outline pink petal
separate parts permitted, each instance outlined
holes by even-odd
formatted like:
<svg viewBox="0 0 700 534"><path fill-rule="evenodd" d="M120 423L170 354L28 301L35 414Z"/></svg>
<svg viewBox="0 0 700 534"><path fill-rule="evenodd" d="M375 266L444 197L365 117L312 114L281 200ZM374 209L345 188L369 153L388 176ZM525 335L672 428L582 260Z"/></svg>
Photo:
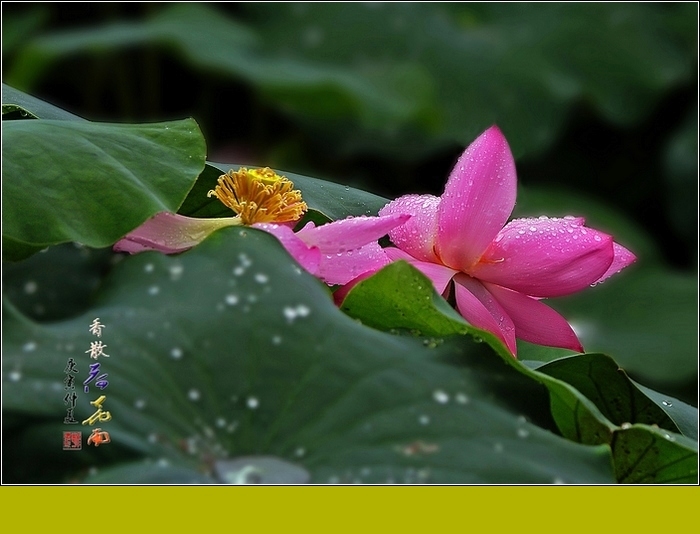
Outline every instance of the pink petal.
<svg viewBox="0 0 700 534"><path fill-rule="evenodd" d="M404 224L395 228L389 232L389 236L395 245L409 254L416 259L429 262L438 263L434 250L437 233L437 211L440 199L432 195L405 195L389 203L379 211L379 215L387 215L399 213L406 213L412 215L411 219Z"/></svg>
<svg viewBox="0 0 700 534"><path fill-rule="evenodd" d="M636 261L636 256L631 252L622 246L616 243L613 243L614 257L612 263L608 269L595 283L600 283L602 282L611 276L619 272L624 268Z"/></svg>
<svg viewBox="0 0 700 534"><path fill-rule="evenodd" d="M375 242L366 245L360 248L341 253L322 255L319 270L317 275L329 285L346 284L357 277L369 272L371 274L382 268L390 262L383 249Z"/></svg>
<svg viewBox="0 0 700 534"><path fill-rule="evenodd" d="M514 323L516 337L532 343L549 346L565 348L583 353L583 348L575 333L567 321L555 311L536 299L508 289L493 284L483 283L486 288L496 299L507 313Z"/></svg>
<svg viewBox="0 0 700 534"><path fill-rule="evenodd" d="M257 223L252 225L253 227L271 234L276 237L291 256L306 270L317 277L321 262L321 254L317 247L310 247L295 234L289 226L269 223Z"/></svg>
<svg viewBox="0 0 700 534"><path fill-rule="evenodd" d="M613 260L613 240L609 235L580 225L576 219L539 218L512 220L498 234L481 259L468 273L472 276L531 296L550 297L570 294L590 286L607 271Z"/></svg>
<svg viewBox="0 0 700 534"><path fill-rule="evenodd" d="M480 282L460 272L454 277L455 283L455 292L457 308L462 316L472 325L495 334L506 346L514 356L517 351L515 333L515 327L507 312Z"/></svg>
<svg viewBox="0 0 700 534"><path fill-rule="evenodd" d="M458 272L440 264L417 260L407 253L397 248L389 247L384 249L385 254L391 261L404 260L423 273L426 277L430 279L434 286L437 293L443 295L452 277Z"/></svg>
<svg viewBox="0 0 700 534"><path fill-rule="evenodd" d="M240 225L240 220L236 218L221 218L201 219L188 217L167 212L159 212L123 238L113 246L113 250L119 252L127 252L132 254L149 250L159 251L168 254L172 254L182 252L191 248L203 241L209 235L222 227Z"/></svg>
<svg viewBox="0 0 700 534"><path fill-rule="evenodd" d="M448 180L437 211L438 226L437 243L437 253L445 265L466 272L478 259L508 219L515 205L516 193L516 173L514 161L507 142L498 127L492 126L477 138L465 151L459 159Z"/></svg>
<svg viewBox="0 0 700 534"><path fill-rule="evenodd" d="M318 247L322 254L335 254L357 249L371 242L375 242L396 227L410 219L410 214L398 213L380 217L351 217L316 227L310 222L296 234L309 245Z"/></svg>

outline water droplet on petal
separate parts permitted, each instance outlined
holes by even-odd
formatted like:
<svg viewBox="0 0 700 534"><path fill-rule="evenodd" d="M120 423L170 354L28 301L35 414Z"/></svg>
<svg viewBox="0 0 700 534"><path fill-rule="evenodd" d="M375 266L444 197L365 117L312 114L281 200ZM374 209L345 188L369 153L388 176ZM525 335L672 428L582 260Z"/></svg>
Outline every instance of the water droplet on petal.
<svg viewBox="0 0 700 534"><path fill-rule="evenodd" d="M672 402L665 400L663 402L662 400L662 405L665 406L669 407L673 406Z"/></svg>

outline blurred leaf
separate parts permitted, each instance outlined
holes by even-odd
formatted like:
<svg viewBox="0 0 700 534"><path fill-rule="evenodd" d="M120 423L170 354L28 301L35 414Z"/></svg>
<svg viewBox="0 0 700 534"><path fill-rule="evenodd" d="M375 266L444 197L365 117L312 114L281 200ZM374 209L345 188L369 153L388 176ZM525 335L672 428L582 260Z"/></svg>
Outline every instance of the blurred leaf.
<svg viewBox="0 0 700 534"><path fill-rule="evenodd" d="M698 327L697 304L697 276L652 268L644 269L633 266L600 285L573 296L551 300L551 305L563 314L574 328L587 351L613 354L618 364L640 381L657 389L664 389L661 385L680 384L697 379L697 345Z"/></svg>
<svg viewBox="0 0 700 534"><path fill-rule="evenodd" d="M3 83L2 86L2 113L4 114L18 109L25 114L29 114L32 118L80 121L86 120L78 116L68 112L44 101L20 91Z"/></svg>
<svg viewBox="0 0 700 534"><path fill-rule="evenodd" d="M174 50L193 66L244 81L262 93L269 104L326 138L333 150L381 152L416 159L445 146L465 145L492 123L498 123L506 133L516 155L541 150L553 142L571 106L585 99L609 121L626 125L644 118L665 91L692 77L696 57L686 44L697 32L697 27L677 23L680 18L696 18L697 10L690 4L659 5L655 4L438 4L434 3L304 4L258 4L243 4L246 26L205 5L181 4L163 10L150 20L56 33L32 41L13 62L7 79L22 89L32 86L58 59L80 53L104 54L119 48L159 44Z"/></svg>
<svg viewBox="0 0 700 534"><path fill-rule="evenodd" d="M520 186L518 190L517 202L513 214L514 218L547 216L552 217L576 216L585 218L587 226L607 233L613 236L616 241L630 250L637 256L637 264L649 265L660 262L660 254L653 240L632 221L619 212L612 206L578 192L568 191L563 189L535 187L524 187Z"/></svg>
<svg viewBox="0 0 700 534"><path fill-rule="evenodd" d="M698 111L697 106L688 116L681 128L674 135L666 148L665 158L665 173L667 185L666 212L677 233L684 237L689 246L694 246L697 252L698 232L698 118Z"/></svg>
<svg viewBox="0 0 700 534"><path fill-rule="evenodd" d="M2 17L2 54L4 59L13 52L25 42L34 36L37 32L46 22L49 17L48 11L46 5L39 5L20 13L15 13L3 10Z"/></svg>
<svg viewBox="0 0 700 534"><path fill-rule="evenodd" d="M193 480L213 475L223 461L249 456L270 456L309 471L312 482L567 482L612 483L608 448L578 445L553 434L546 390L507 365L485 345L457 336L432 349L417 339L388 335L358 324L335 308L323 284L300 270L272 236L250 229L227 228L217 232L195 249L173 258L147 252L121 261L101 288L97 305L79 317L50 324L35 324L6 307L3 353L3 416L40 415L61 421L65 414L63 373L68 357L77 358L80 385L91 361L83 348L94 339L87 327L96 316L106 326L102 338L110 358L101 358L102 372L109 372L105 406L114 417L104 425L113 441L179 473L127 466L116 472L106 469L115 464L96 462L99 482L152 482ZM58 445L46 442L29 457L12 458L16 464L31 462L38 470ZM88 401L102 393L93 387L87 396L80 389L76 417L81 420L93 413Z"/></svg>
<svg viewBox="0 0 700 534"><path fill-rule="evenodd" d="M109 246L158 211L176 211L203 167L206 147L196 123L191 119L144 125L105 124L59 120L6 121L3 125L3 235L13 240L42 247L72 240L95 247ZM5 248L2 253L6 259L21 259L24 251Z"/></svg>

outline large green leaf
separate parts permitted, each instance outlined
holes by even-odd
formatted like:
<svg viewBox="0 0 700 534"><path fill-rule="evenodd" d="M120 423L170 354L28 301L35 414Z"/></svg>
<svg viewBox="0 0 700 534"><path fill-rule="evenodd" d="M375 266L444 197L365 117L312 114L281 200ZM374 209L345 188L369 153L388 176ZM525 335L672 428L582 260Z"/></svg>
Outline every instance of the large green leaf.
<svg viewBox="0 0 700 534"><path fill-rule="evenodd" d="M679 429L665 411L663 402L658 404L642 392L618 365L608 356L600 354L584 354L579 356L561 358L538 368L538 371L566 382L572 385L594 403L609 420L617 425L641 423L639 424L655 425L679 433ZM691 433L697 437L697 427Z"/></svg>
<svg viewBox="0 0 700 534"><path fill-rule="evenodd" d="M41 253L32 256L23 261L4 264L2 273L3 293L21 313L37 321L53 321L71 317L87 309L104 276L108 272L113 261L120 260L121 256L113 255L109 249L94 249L70 243L49 247Z"/></svg>
<svg viewBox="0 0 700 534"><path fill-rule="evenodd" d="M18 90L3 83L2 86L2 112L3 114L18 110L25 116L36 118L45 119L83 121L81 117L70 113L49 103Z"/></svg>
<svg viewBox="0 0 700 534"><path fill-rule="evenodd" d="M260 457L276 457L283 473L309 472L310 482L613 482L608 448L576 444L551 433L555 426L549 415L547 390L503 361L488 345L457 335L434 347L414 338L386 334L357 323L336 308L325 285L300 270L273 237L256 230L229 228L217 232L196 248L174 258L147 252L121 261L101 288L95 307L77 317L53 323L32 323L7 304L3 345L3 421L14 425L3 452L13 451L11 466L14 474L31 462L39 479L43 463L55 460L60 441L59 427L66 410L62 380L68 357L77 358L79 385L87 376L89 342L96 340L87 330L95 316L106 326L101 337L108 357L99 360L110 384L103 392L91 387L89 395L79 390L77 417L85 420L94 410L87 402L104 393L113 420L100 424L111 433L112 443L99 447L94 479L101 482L236 481L271 464ZM24 457L17 441L24 428L35 428L32 455ZM152 464L121 464L125 451L144 457ZM67 468L62 481L82 476ZM112 445L122 453L106 456Z"/></svg>
<svg viewBox="0 0 700 534"><path fill-rule="evenodd" d="M141 125L106 124L60 120L7 121L3 123L3 236L35 247L71 241L75 241L95 247L109 246L158 211L176 211L204 166L205 143L197 124L191 119L179 121ZM2 254L8 259L17 259L23 255L13 247L5 247Z"/></svg>
<svg viewBox="0 0 700 534"><path fill-rule="evenodd" d="M642 425L635 425L616 432L612 444L613 454L616 458L616 478L623 483L653 483L698 484L698 444L688 438L659 429Z"/></svg>
<svg viewBox="0 0 700 534"><path fill-rule="evenodd" d="M273 106L329 140L328 149L394 152L404 158L418 157L443 146L465 145L492 123L501 124L517 154L539 150L551 144L573 104L584 100L608 120L627 125L646 116L664 91L692 77L695 53L692 43L698 27L676 22L696 18L697 12L691 4L676 4L670 7L651 4L576 4L558 5L397 3L395 4L247 4L242 7L244 19L236 21L209 6L184 4L173 6L142 22L121 22L98 28L80 29L43 36L32 41L12 64L7 78L20 87L29 88L60 58L79 53L106 54L120 48L158 44L175 52L192 66L249 83Z"/></svg>

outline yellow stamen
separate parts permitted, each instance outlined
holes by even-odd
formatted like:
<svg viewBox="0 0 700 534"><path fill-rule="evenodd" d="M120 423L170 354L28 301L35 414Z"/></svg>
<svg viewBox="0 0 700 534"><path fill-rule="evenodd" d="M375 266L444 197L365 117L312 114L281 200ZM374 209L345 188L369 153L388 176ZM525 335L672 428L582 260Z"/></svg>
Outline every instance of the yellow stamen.
<svg viewBox="0 0 700 534"><path fill-rule="evenodd" d="M215 189L208 192L208 197L214 196L231 209L240 217L242 223L246 225L257 223L280 223L298 221L309 207L302 201L301 192L293 189L293 183L285 177L278 175L269 168L249 170L241 167L238 171L231 170L219 177L218 184Z"/></svg>

